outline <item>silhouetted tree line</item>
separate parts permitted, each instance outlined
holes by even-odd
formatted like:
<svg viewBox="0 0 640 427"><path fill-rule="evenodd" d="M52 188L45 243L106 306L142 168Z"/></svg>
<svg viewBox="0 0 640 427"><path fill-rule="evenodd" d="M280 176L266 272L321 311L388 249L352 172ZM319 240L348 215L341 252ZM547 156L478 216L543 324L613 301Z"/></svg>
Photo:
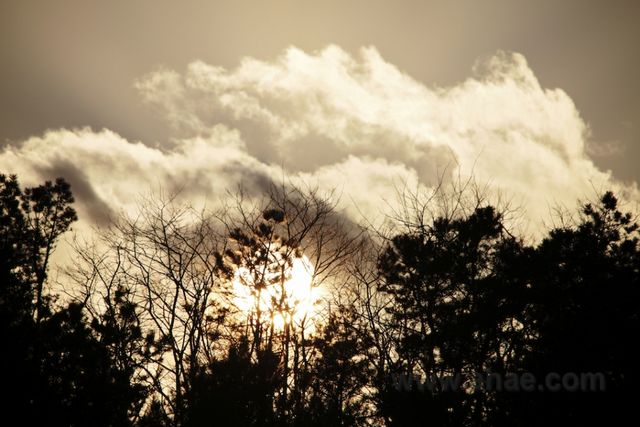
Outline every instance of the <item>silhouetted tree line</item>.
<svg viewBox="0 0 640 427"><path fill-rule="evenodd" d="M77 219L70 187L63 179L22 190L15 176L0 176L0 360L3 371L1 406L2 425L67 426L424 426L515 426L612 424L636 413L640 327L640 234L633 214L622 212L613 194L607 191L597 203L583 205L577 216L551 229L538 244L529 243L506 228L505 213L476 197L472 203L459 191L433 209L433 200L405 199L404 211L391 218L391 232L359 228L337 211L332 194L289 186L275 187L257 201L239 193L235 202L213 212L197 211L169 199L147 200L135 216L121 215L109 228L97 231L95 241L76 244L72 264L62 280L74 291L63 296L47 275L49 261L59 239ZM531 373L541 379L548 373L604 373L607 391L518 392L482 389L466 383L457 389L398 389L391 378L399 374L427 377L479 373ZM295 261L304 258L312 267L313 285L323 290L321 300L306 314L296 311L302 302L286 287ZM239 285L254 299L242 308L237 300Z"/></svg>

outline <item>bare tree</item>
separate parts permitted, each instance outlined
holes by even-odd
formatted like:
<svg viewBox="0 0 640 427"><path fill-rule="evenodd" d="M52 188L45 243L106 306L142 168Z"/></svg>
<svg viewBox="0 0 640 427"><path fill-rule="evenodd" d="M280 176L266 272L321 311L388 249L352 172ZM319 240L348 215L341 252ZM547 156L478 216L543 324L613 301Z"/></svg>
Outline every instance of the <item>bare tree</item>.
<svg viewBox="0 0 640 427"><path fill-rule="evenodd" d="M308 334L313 332L326 315L321 306L323 301L300 301L298 291L291 286L307 286L294 278L296 262L307 268L311 297L313 289L321 289L330 296L345 278L348 259L356 254L362 242L362 230L350 223L337 211L333 193L322 194L315 188L302 188L291 185L272 186L263 200L253 203L239 193L234 203L219 220L227 230L230 242L224 256L228 281L237 281L251 298L252 305L243 311L246 334L250 339L250 350L253 358L258 362L263 355L278 354L281 382L276 403L279 417L288 417L303 406L313 352L309 352L310 347ZM299 306L306 303L307 307Z"/></svg>
<svg viewBox="0 0 640 427"><path fill-rule="evenodd" d="M214 357L225 314L217 299L211 296L220 289L217 272L219 245L218 234L213 230L211 221L202 213L176 203L174 198L146 199L141 205L139 215L135 217L121 216L109 229L98 231L98 240L92 245L77 245L78 264L69 274L83 291L78 296L94 319L100 319L104 313L113 309L113 292L126 293L141 328L145 331L148 350L136 356L143 358L135 361L141 375L163 400L176 420L180 418L185 406L184 394L188 392L191 377L201 364Z"/></svg>
<svg viewBox="0 0 640 427"><path fill-rule="evenodd" d="M283 185L271 187L261 198L248 198L240 190L232 203L212 212L198 211L178 203L175 197L151 197L142 202L137 216L122 215L109 228L97 231L98 239L93 244L76 244L78 263L68 272L81 291L76 297L96 322L104 322L105 313L118 311L115 294L120 301L126 298L140 328L144 351L128 353L139 372L138 379L153 389L155 398L161 398L176 424L180 424L188 405L190 388L199 372L244 339L248 343L252 361L258 363L266 355L276 358L280 384L274 406L279 417L287 417L304 407L311 363L315 354L309 337L329 314L323 304L345 279L348 258L355 256L362 241L362 230L351 223L337 210L333 192L322 194L318 189ZM321 288L326 296L322 302L314 300L315 291ZM309 286L309 295L301 294L296 286ZM239 303L243 294L250 301L249 306Z"/></svg>

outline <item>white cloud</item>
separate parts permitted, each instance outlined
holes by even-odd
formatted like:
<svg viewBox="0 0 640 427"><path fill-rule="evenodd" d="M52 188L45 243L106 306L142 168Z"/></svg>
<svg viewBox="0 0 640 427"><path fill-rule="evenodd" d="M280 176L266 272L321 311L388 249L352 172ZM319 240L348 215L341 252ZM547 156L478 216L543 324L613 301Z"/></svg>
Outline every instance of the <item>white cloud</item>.
<svg viewBox="0 0 640 427"><path fill-rule="evenodd" d="M33 137L16 146L7 147L0 155L0 169L6 173L16 173L25 185L35 185L45 177L65 176L72 184L81 213L90 214L87 210L87 203L97 201L102 206L116 212L120 211L135 212L137 202L150 191L161 191L169 193L181 191L184 197L202 202L205 198L222 197L228 189L238 184L242 181L249 185L258 186L266 184L270 172L267 166L247 154L237 131L219 125L211 129L209 135L179 140L169 152L149 147L140 142L130 142L113 132L106 130L95 132L87 128L83 129L48 131L41 137ZM78 187L87 189L78 195Z"/></svg>
<svg viewBox="0 0 640 427"><path fill-rule="evenodd" d="M599 170L587 155L588 128L571 99L563 90L542 88L522 55L500 53L475 67L472 77L452 87L431 87L413 79L382 58L374 47L364 48L355 57L332 45L313 55L291 47L273 62L245 58L233 71L199 62L191 63L184 74L162 68L143 77L136 84L144 100L160 109L175 128L174 143L161 149L126 140L111 131L71 130L51 131L0 152L0 168L34 180L48 172L76 167L98 199L117 209L130 206L139 194L156 185L171 188L182 183L192 198L216 197L242 180L258 187L272 177L280 180L282 165L291 178L311 180L324 187L338 187L349 213L359 213L349 203L354 200L365 214L372 215L382 207L381 199L392 200L395 186L405 184L428 187L445 171L454 176L473 175L478 182L487 183L524 207L526 217L537 223L548 215L549 207L558 202L572 207L579 198L593 195L593 189L612 188L638 200L637 188L616 183L608 171Z"/></svg>

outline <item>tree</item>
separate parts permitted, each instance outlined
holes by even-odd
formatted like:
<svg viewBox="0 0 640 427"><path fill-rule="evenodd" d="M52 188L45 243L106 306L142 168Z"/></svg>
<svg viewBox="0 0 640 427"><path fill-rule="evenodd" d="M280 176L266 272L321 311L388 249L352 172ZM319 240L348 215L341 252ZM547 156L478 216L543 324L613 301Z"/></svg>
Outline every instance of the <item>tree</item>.
<svg viewBox="0 0 640 427"><path fill-rule="evenodd" d="M37 386L50 373L42 372L37 359L43 352L41 329L50 327L49 323L39 325L42 319L51 317L50 300L44 296L43 288L50 255L55 245L56 238L67 229L75 217L75 211L68 205L73 202L68 184L61 179L57 180L55 185L50 182L35 188L21 189L16 176L0 175L0 298L1 341L5 344L1 352L0 361L6 372L6 384L10 392L7 399L2 402L6 409L5 413L24 413L38 417L44 409L47 402L35 399L30 389Z"/></svg>
<svg viewBox="0 0 640 427"><path fill-rule="evenodd" d="M390 233L362 229L342 217L331 194L291 185L273 186L263 197L248 198L240 191L235 204L208 213L179 205L174 198L147 200L137 216L123 216L99 233L96 242L77 246L77 262L68 272L77 292L70 303L49 288L46 271L57 240L76 219L70 187L62 179L23 191L15 177L0 176L0 338L6 344L0 352L9 393L0 401L4 412L28 425L166 426L195 427L215 424L245 426L319 426L398 425L529 426L552 420L566 424L593 424L631 416L637 399L638 353L634 340L640 331L637 303L640 293L640 231L633 214L623 213L613 193L605 193L597 203L584 205L577 221L552 229L539 244L527 244L507 229L506 209L497 209L473 192L436 193L425 202L413 195L404 199ZM607 392L512 392L476 387L474 375L528 372L543 381L548 373L604 373ZM415 377L426 381L425 386L410 382ZM312 292L322 288L321 298Z"/></svg>
<svg viewBox="0 0 640 427"><path fill-rule="evenodd" d="M17 419L28 425L98 425L125 426L130 424L128 408L138 397L138 390L131 387L128 371L120 369L106 347L86 320L81 304L54 304L56 295L45 289L49 259L55 248L57 238L68 229L77 216L71 205L73 199L69 185L61 179L22 191L15 177L0 176L0 275L2 279L0 291L0 338L5 345L0 353L0 361L5 370L4 375L5 397L1 402L4 416L10 419Z"/></svg>
<svg viewBox="0 0 640 427"><path fill-rule="evenodd" d="M466 217L454 218L440 217L435 219L431 225L393 237L378 263L382 278L380 290L393 298L393 303L388 309L390 325L396 337L394 352L398 355L393 362L393 368L397 373L428 379L460 375L462 380L475 377L476 372L506 372L516 367L521 354L523 321L521 293L525 291L524 284L510 269L511 263L525 248L505 231L501 216L490 206L479 206ZM402 399L391 386L383 391L395 404L385 406L392 424L401 419L399 425L420 424L426 418L439 420L448 425L457 425L487 419L488 397L482 390L475 390L470 384L460 383L457 390L446 390L435 381L435 387L422 393L422 400L419 405L413 393L409 408L402 404Z"/></svg>
<svg viewBox="0 0 640 427"><path fill-rule="evenodd" d="M317 353L308 376L308 380L312 391L306 408L299 414L298 426L347 426L366 425L374 412L371 404L370 393L366 388L372 383L371 377L374 372L366 356L371 346L370 336L361 334L357 325L357 313L354 306L342 306L332 311L313 341L313 348Z"/></svg>
<svg viewBox="0 0 640 427"><path fill-rule="evenodd" d="M200 368L215 357L218 331L225 318L225 310L213 296L219 289L217 270L219 266L217 233L209 220L203 213L175 203L173 199L159 199L143 202L138 217L122 216L99 234L99 240L89 244L78 244L75 251L80 262L68 273L79 291L75 299L82 302L101 332L105 332L112 348L118 354L119 362L132 372L133 377L152 391L151 396L163 405L169 420L176 426L185 418L188 405L189 388Z"/></svg>
<svg viewBox="0 0 640 427"><path fill-rule="evenodd" d="M47 274L48 263L58 237L67 230L77 217L74 209L70 206L74 201L68 184L61 177L53 184L50 180L39 186L21 190L16 176L9 177L0 174L0 200L1 206L0 239L0 268L3 287L0 301L3 305L3 310L15 310L14 315L32 315L39 320L45 307L43 287Z"/></svg>
<svg viewBox="0 0 640 427"><path fill-rule="evenodd" d="M240 196L235 207L222 221L228 231L229 245L221 255L224 261L222 272L226 274L227 283L236 282L246 290L242 293L249 297L250 306L238 311L240 336L248 340L248 349L251 361L261 366L263 356L270 360L276 354L279 368L279 385L274 394L275 419L281 425L295 425L310 409L308 402L311 395L310 377L317 353L308 336L323 322L322 313L313 314L315 301L301 301L290 281L297 264L305 269L312 289L322 286L330 292L346 272L347 260L356 253L361 241L361 230L350 226L335 210L335 204L330 195L324 196L314 189L304 190L294 186L284 186L271 188L265 200L260 204L248 207ZM292 284L296 286L304 286L301 282ZM306 308L300 309L301 304L307 304Z"/></svg>
<svg viewBox="0 0 640 427"><path fill-rule="evenodd" d="M640 260L638 227L631 213L621 213L618 201L611 192L606 192L596 204L588 203L584 205L578 222L551 230L537 249L530 268L532 296L526 315L535 332L535 340L525 362L525 368L541 376L548 372L569 373L604 373L606 381L606 393L551 393L529 396L520 407L523 424L537 424L541 418L553 418L561 422L576 424L610 423L632 415L638 397L637 382L640 378L637 362L640 355L633 340L640 335L640 318L637 303L640 296Z"/></svg>
<svg viewBox="0 0 640 427"><path fill-rule="evenodd" d="M252 360L248 340L242 340L230 347L226 356L213 361L196 375L188 393L189 408L184 425L190 427L202 427L216 424L242 427L257 426L273 426L278 425L275 411L274 398L280 385L282 373L278 355L273 352L265 351L258 360Z"/></svg>
<svg viewBox="0 0 640 427"><path fill-rule="evenodd" d="M294 270L302 268L312 287L330 286L339 279L346 259L354 254L359 241L360 229L350 226L336 211L332 201L316 192L285 185L273 188L261 199L246 200L241 192L235 205L208 212L199 212L176 203L175 198L147 200L136 217L123 216L100 234L100 240L91 245L80 245L76 254L81 261L69 275L82 291L76 296L101 330L112 330L126 343L114 347L126 349L127 366L134 367L135 377L151 388L153 397L163 406L173 425L197 424L199 409L216 390L234 390L235 384L222 385L224 381L236 381L224 374L226 366L265 391L277 380L267 405L263 395L252 395L256 400L246 404L254 407L263 423L268 419L289 426L305 406L309 394L307 377L312 363L310 344L311 324L323 318L320 312L313 320L299 306L306 303L314 311L312 298L301 298L290 288ZM239 304L239 286L251 303L244 307ZM127 336L120 335L121 323L134 327ZM119 308L113 298L118 293L126 295ZM231 410L233 406L223 405L220 410ZM125 308L130 317L121 314Z"/></svg>

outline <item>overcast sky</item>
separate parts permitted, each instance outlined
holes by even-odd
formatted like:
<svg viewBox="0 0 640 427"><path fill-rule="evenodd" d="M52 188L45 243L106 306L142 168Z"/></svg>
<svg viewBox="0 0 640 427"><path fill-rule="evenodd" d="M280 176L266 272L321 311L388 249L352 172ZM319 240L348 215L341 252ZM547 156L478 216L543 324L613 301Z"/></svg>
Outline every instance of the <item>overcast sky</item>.
<svg viewBox="0 0 640 427"><path fill-rule="evenodd" d="M640 150L640 1L412 1L115 1L1 1L0 6L0 170L36 180L63 172L73 183L84 213L99 222L113 206L130 204L134 188L179 182L189 187L194 197L213 196L241 180L257 186L281 174L280 165L292 179L312 179L324 186L342 186L350 199L373 211L397 181L429 187L440 170L456 168L511 195L535 217L557 202L568 203L596 188L613 188L637 198Z"/></svg>

